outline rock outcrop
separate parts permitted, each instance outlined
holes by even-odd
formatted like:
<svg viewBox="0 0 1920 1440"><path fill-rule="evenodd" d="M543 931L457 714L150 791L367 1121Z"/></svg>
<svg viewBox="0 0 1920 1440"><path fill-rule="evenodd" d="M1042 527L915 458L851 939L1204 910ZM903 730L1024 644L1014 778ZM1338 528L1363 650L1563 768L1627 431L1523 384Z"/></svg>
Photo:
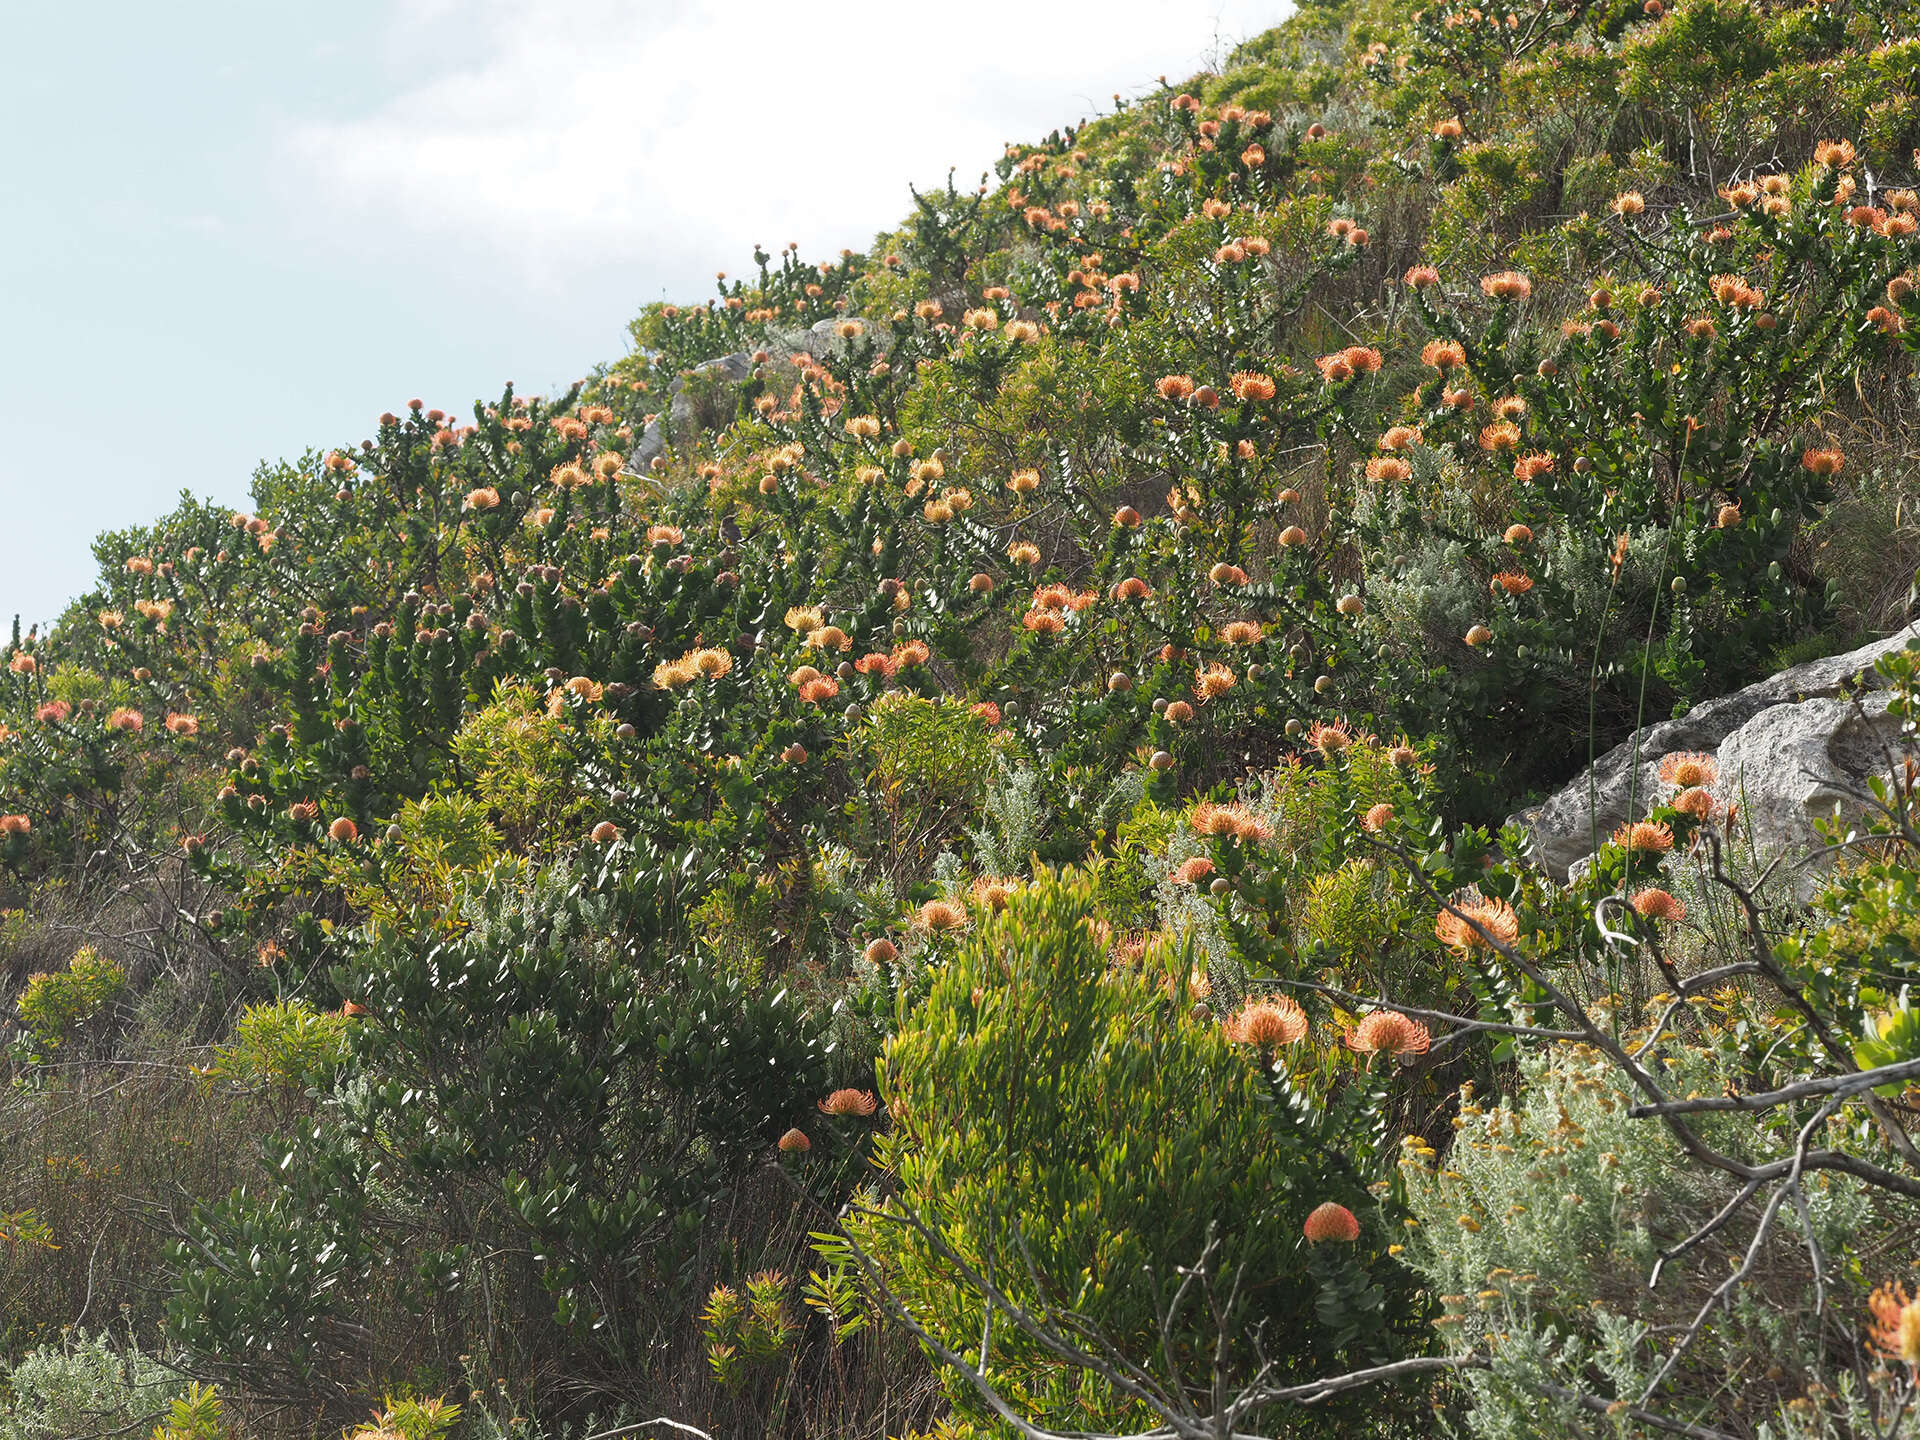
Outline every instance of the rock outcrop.
<svg viewBox="0 0 1920 1440"><path fill-rule="evenodd" d="M1884 773L1898 737L1874 663L1884 654L1905 645L1920 629L1913 626L1884 640L1787 669L1742 690L1703 703L1680 718L1644 727L1547 800L1511 818L1532 832L1537 862L1562 883L1618 825L1641 816L1671 790L1657 776L1661 760L1678 751L1704 752L1715 757L1719 771L1713 790L1723 802L1735 803L1761 854L1794 856L1793 888L1805 896L1817 880L1822 842L1813 822L1833 815L1836 806L1857 808L1857 796L1869 776Z"/></svg>
<svg viewBox="0 0 1920 1440"><path fill-rule="evenodd" d="M635 472L644 472L655 458L665 453L669 443L686 444L700 429L694 391L689 390L688 381L736 384L748 378L753 368L752 356L746 352L734 352L702 363L671 383L667 412L650 419L635 445L628 467ZM768 349L775 359L786 360L800 353L823 355L845 344L834 332L844 317L834 316L804 328L770 335ZM863 319L861 323L871 332L876 322Z"/></svg>

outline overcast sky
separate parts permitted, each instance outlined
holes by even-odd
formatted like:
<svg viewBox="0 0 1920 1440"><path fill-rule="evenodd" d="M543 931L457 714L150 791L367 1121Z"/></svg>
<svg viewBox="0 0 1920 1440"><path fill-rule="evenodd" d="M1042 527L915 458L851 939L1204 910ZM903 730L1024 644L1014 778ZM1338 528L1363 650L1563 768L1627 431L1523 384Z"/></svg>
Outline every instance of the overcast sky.
<svg viewBox="0 0 1920 1440"><path fill-rule="evenodd" d="M464 413L511 378L523 391L551 389L624 352L624 323L648 299L704 299L717 269L746 272L752 244L797 241L810 259L860 247L906 213L908 184L977 178L1010 139L1035 138L1168 76L1188 76L1226 44L1279 22L1287 0L1107 0L1096 9L1050 0L969 0L969 4L631 0L327 0L320 4L110 0L92 5L9 6L0 111L11 143L1 182L0 496L0 618L50 619L91 579L93 534L163 514L183 489L241 504L256 462L366 437L376 414L414 397Z"/></svg>

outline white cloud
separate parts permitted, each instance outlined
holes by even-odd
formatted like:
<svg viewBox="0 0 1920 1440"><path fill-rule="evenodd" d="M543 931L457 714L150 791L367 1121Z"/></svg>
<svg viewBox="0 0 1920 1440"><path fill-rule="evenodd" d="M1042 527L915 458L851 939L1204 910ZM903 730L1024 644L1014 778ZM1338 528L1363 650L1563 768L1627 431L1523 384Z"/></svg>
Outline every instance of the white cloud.
<svg viewBox="0 0 1920 1440"><path fill-rule="evenodd" d="M907 184L977 178L1009 139L1031 138L1111 104L1112 94L1192 72L1214 48L1278 22L1285 0L1228 0L1190 8L1153 0L1110 0L1095 11L1053 0L973 0L954 6L855 0L831 5L739 0L726 4L646 0L396 0L387 68L393 89L367 114L293 127L283 141L287 178L331 217L327 230L369 249L449 245L507 264L515 280L546 288L577 267L639 268L665 282L717 265L741 267L749 244L798 242L810 256L861 245L908 210Z"/></svg>

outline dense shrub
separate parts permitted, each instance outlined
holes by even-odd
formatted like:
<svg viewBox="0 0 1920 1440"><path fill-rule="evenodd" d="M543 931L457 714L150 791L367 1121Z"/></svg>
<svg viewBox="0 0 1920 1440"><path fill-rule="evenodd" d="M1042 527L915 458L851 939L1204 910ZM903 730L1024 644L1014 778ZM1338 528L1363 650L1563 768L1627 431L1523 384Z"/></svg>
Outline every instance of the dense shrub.
<svg viewBox="0 0 1920 1440"><path fill-rule="evenodd" d="M1906 1405L1916 1095L1914 659L1884 662L1895 732L1882 779L1833 838L1840 865L1810 907L1785 892L1698 763L1560 887L1500 818L1642 724L1909 618L1912 360L1920 329L1920 63L1912 2L1321 0L1199 75L1002 154L990 182L918 192L901 228L824 263L762 253L709 300L647 306L627 354L565 393L387 413L360 444L261 468L248 513L196 502L98 540L99 580L47 635L14 633L0 675L0 966L16 1021L0 1204L6 1360L108 1318L203 1385L162 1418L175 1435L359 1431L521 1437L677 1422L741 1437L1170 1427L1175 1434L1521 1432L1539 1424L1716 1435L1883 1434Z"/></svg>

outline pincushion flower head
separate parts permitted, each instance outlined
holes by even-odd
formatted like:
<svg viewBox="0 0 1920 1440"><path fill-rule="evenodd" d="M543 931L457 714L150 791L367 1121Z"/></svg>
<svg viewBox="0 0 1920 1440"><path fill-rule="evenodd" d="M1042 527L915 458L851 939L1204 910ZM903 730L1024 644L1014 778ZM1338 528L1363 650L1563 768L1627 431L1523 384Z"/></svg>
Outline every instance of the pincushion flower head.
<svg viewBox="0 0 1920 1440"><path fill-rule="evenodd" d="M1271 996L1259 999L1249 999L1236 1014L1222 1022L1223 1033L1230 1042L1268 1050L1297 1043L1306 1035L1308 1028L1307 1016L1298 1004L1287 996Z"/></svg>
<svg viewBox="0 0 1920 1440"><path fill-rule="evenodd" d="M1676 752L1665 756L1659 767L1659 778L1664 782L1682 789L1712 785L1717 777L1717 762L1713 756L1702 752Z"/></svg>
<svg viewBox="0 0 1920 1440"><path fill-rule="evenodd" d="M1215 867L1211 859L1201 856L1189 858L1174 869L1170 877L1175 883L1185 885L1196 885L1212 873Z"/></svg>
<svg viewBox="0 0 1920 1440"><path fill-rule="evenodd" d="M1306 743L1327 758L1331 758L1344 752L1353 745L1355 737L1351 729L1343 722L1316 722L1307 730Z"/></svg>
<svg viewBox="0 0 1920 1440"><path fill-rule="evenodd" d="M1271 838L1271 829L1268 824L1239 805L1224 805L1211 802L1204 802L1196 807L1190 819L1191 827L1197 834L1214 837L1232 837L1246 842L1263 841Z"/></svg>
<svg viewBox="0 0 1920 1440"><path fill-rule="evenodd" d="M1523 300L1531 295L1530 279L1517 271L1505 271L1483 277L1480 282L1482 290L1487 296L1496 300Z"/></svg>
<svg viewBox="0 0 1920 1440"><path fill-rule="evenodd" d="M1235 674L1231 669L1217 662L1212 662L1196 674L1193 689L1196 699L1204 702L1225 694L1233 688L1237 682Z"/></svg>
<svg viewBox="0 0 1920 1440"><path fill-rule="evenodd" d="M1654 887L1636 893L1631 899L1630 903L1635 912L1644 918L1662 921L1678 922L1684 920L1687 911L1684 903L1665 889Z"/></svg>
<svg viewBox="0 0 1920 1440"><path fill-rule="evenodd" d="M777 1142L778 1148L782 1153L793 1154L803 1154L810 1150L811 1144L808 1136L796 1127L787 1130Z"/></svg>
<svg viewBox="0 0 1920 1440"><path fill-rule="evenodd" d="M1632 853L1660 854L1671 850L1674 840L1670 827L1663 822L1642 821L1619 826L1611 837L1612 842L1620 845Z"/></svg>
<svg viewBox="0 0 1920 1440"><path fill-rule="evenodd" d="M854 1088L843 1088L834 1091L818 1103L818 1108L822 1114L840 1117L869 1117L875 1113L879 1103L872 1092Z"/></svg>
<svg viewBox="0 0 1920 1440"><path fill-rule="evenodd" d="M1920 1377L1920 1298L1911 1297L1903 1284L1888 1283L1875 1288L1869 1300L1869 1309L1872 1320L1868 1336L1870 1347L1884 1359L1902 1361L1908 1365L1916 1377Z"/></svg>
<svg viewBox="0 0 1920 1440"><path fill-rule="evenodd" d="M1309 1215L1303 1225L1303 1234L1309 1243L1355 1243L1360 1237L1360 1227L1357 1219L1349 1209L1334 1202L1325 1202L1315 1208Z"/></svg>
<svg viewBox="0 0 1920 1440"><path fill-rule="evenodd" d="M953 902L942 900L930 900L923 904L917 914L917 922L920 927L931 932L945 932L958 930L966 927L967 919L965 910Z"/></svg>
<svg viewBox="0 0 1920 1440"><path fill-rule="evenodd" d="M1517 942L1519 933L1518 918L1510 905L1497 898L1471 897L1440 911L1436 918L1435 935L1442 944L1462 955L1492 948L1493 943L1510 947Z"/></svg>
<svg viewBox="0 0 1920 1440"><path fill-rule="evenodd" d="M1383 1053L1405 1060L1427 1052L1431 1043L1430 1033L1423 1023L1397 1011L1377 1009L1363 1017L1358 1024L1347 1031L1343 1041L1350 1049L1363 1054Z"/></svg>

